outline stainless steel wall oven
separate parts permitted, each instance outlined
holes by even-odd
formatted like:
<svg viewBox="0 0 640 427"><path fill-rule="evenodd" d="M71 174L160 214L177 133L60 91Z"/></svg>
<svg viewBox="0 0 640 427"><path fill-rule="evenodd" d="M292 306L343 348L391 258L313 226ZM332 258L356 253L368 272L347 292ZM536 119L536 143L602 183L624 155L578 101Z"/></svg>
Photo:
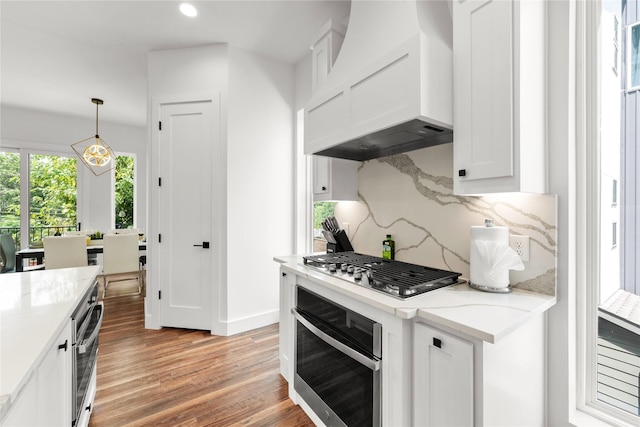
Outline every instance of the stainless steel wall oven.
<svg viewBox="0 0 640 427"><path fill-rule="evenodd" d="M92 374L96 366L98 350L98 334L102 323L104 312L103 302L98 302L98 292L97 281L93 284L72 316L73 345L72 384L72 426L75 426L80 418L82 411L92 409L83 407L86 395L89 390Z"/></svg>
<svg viewBox="0 0 640 427"><path fill-rule="evenodd" d="M382 328L380 324L302 287L296 286L296 306L291 310L295 318L295 366L294 389L327 426L381 426L381 392Z"/></svg>

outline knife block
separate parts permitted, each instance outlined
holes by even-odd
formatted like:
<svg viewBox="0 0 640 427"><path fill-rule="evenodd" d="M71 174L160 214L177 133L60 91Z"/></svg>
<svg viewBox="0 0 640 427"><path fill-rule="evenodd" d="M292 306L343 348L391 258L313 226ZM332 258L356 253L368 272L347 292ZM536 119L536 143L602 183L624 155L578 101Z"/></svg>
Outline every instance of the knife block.
<svg viewBox="0 0 640 427"><path fill-rule="evenodd" d="M336 243L327 243L327 247L326 252L328 253L343 252L352 251L354 250L344 230L341 230L337 233L332 233Z"/></svg>

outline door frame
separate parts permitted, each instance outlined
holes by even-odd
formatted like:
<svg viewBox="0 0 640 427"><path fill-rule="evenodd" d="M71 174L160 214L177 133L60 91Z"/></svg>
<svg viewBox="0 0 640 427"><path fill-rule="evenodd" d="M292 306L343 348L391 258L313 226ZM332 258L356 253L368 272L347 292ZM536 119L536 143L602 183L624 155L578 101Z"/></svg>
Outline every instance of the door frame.
<svg viewBox="0 0 640 427"><path fill-rule="evenodd" d="M145 304L145 329L161 329L161 306L159 298L159 281L155 278L160 277L159 260L159 251L155 250L158 243L159 225L159 217L157 213L160 209L159 186L159 147L160 133L158 125L163 105L201 102L211 102L214 107L213 123L211 155L212 181L212 196L211 200L212 226L212 244L210 253L212 266L211 309L211 333L216 334L222 329L220 320L224 313L226 296L221 285L226 279L226 252L222 249L226 247L226 160L226 150L224 144L226 137L223 91L212 94L187 94L171 96L155 96L151 97L149 118L147 160L149 165L148 172L148 183L147 260L147 274Z"/></svg>

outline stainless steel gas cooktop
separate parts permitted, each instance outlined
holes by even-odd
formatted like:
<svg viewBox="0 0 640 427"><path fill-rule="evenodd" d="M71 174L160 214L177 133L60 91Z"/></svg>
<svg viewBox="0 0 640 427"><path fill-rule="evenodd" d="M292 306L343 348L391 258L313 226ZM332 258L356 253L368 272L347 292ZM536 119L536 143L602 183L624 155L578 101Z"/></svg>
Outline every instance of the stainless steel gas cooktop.
<svg viewBox="0 0 640 427"><path fill-rule="evenodd" d="M366 287L386 294L402 300L444 287L459 283L458 279L461 274L454 272L433 268L351 252L338 252L303 257L305 265L323 273L328 274L357 285Z"/></svg>

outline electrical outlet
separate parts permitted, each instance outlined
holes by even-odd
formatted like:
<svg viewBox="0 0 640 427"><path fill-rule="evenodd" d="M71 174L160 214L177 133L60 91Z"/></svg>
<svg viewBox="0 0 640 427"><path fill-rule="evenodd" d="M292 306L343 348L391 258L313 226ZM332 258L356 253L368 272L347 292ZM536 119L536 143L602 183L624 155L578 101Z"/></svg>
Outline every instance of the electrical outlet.
<svg viewBox="0 0 640 427"><path fill-rule="evenodd" d="M528 262L530 259L530 240L529 236L523 235L510 235L510 246L520 257L523 262Z"/></svg>

